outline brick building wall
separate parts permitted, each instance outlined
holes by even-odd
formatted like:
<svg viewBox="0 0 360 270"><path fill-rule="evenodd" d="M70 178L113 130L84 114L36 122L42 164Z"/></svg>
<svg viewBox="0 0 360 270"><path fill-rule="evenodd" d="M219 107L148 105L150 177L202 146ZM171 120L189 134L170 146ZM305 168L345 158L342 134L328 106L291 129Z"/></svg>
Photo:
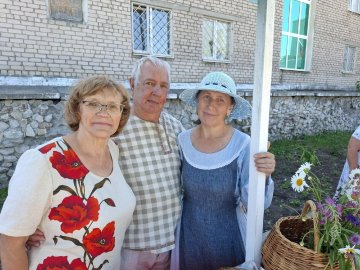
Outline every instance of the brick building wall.
<svg viewBox="0 0 360 270"><path fill-rule="evenodd" d="M93 74L105 73L123 81L129 77L133 63L140 57L132 53L131 18L131 1L97 0L86 0L85 23L80 23L50 19L49 14L49 0L25 0L19 1L1 0L0 5L0 76L36 76L48 78L59 77L76 78ZM249 0L218 1L210 0L179 1L142 0L138 3L150 3L157 7L170 8L173 13L173 56L165 59L172 65L172 81L180 83L197 82L207 72L213 70L222 70L233 76L237 83L253 83L253 77L255 42L256 4ZM358 65L360 60L356 60L354 73L346 74L341 72L345 45L355 46L359 51L360 39L360 15L347 10L347 1L329 0L312 1L312 12L314 16L312 60L311 70L307 71L292 71L279 69L283 1L277 1L275 25L273 68L273 84L295 84L323 85L328 88L354 88L359 76ZM212 63L202 61L202 34L201 30L202 20L208 17L227 20L232 22L233 35L232 44L232 56L230 63Z"/></svg>
<svg viewBox="0 0 360 270"><path fill-rule="evenodd" d="M128 74L131 64L131 39L128 21L130 21L130 7L128 2L122 1L89 1L87 24L49 19L47 4L47 0L31 0L17 1L3 0L0 4L0 40L1 44L0 61L0 74L7 76L32 76L55 77L70 77L74 78L94 74L104 73L121 77L117 74Z"/></svg>

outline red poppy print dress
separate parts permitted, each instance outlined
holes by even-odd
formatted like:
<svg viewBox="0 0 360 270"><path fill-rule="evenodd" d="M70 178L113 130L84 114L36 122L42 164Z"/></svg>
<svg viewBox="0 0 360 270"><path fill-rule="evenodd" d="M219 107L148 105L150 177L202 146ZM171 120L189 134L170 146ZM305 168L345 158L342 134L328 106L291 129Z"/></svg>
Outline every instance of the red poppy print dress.
<svg viewBox="0 0 360 270"><path fill-rule="evenodd" d="M76 154L66 143L62 138L57 138L36 148L27 151L21 156L9 185L8 195L0 215L0 233L10 236L29 236L38 228L44 232L46 241L38 247L33 247L29 253L29 269L41 270L46 269L107 269L120 270L120 252L127 227L130 223L135 206L135 196L125 180L118 164L118 148L113 141L109 140L108 146L113 160L113 172L107 177L99 177L87 169Z"/></svg>

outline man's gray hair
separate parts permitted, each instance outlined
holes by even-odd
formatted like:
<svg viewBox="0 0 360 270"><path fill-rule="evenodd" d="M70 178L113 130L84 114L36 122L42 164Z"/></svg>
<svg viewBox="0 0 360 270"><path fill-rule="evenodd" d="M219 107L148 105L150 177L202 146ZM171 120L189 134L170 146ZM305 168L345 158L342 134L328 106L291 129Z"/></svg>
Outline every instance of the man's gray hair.
<svg viewBox="0 0 360 270"><path fill-rule="evenodd" d="M155 67L160 68L166 70L168 76L169 82L170 84L170 65L165 61L154 56L144 56L146 57L142 57L141 59L137 61L132 71L132 78L134 81L134 85L137 85L141 74L143 65L147 62L151 62Z"/></svg>

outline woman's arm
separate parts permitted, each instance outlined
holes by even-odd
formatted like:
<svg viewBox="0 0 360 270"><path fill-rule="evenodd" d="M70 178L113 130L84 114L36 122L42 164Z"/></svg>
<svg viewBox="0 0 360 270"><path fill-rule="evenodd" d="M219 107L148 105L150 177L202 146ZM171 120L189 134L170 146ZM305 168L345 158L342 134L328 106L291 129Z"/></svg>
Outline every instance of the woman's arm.
<svg viewBox="0 0 360 270"><path fill-rule="evenodd" d="M353 137L351 137L348 144L347 157L348 162L350 171L354 169L358 168L359 164L358 155L359 150L360 152L360 140L357 139Z"/></svg>
<svg viewBox="0 0 360 270"><path fill-rule="evenodd" d="M276 164L275 157L272 153L268 152L260 153L255 154L254 159L255 166L258 171L264 173L266 176L265 197L264 204L264 208L268 208L270 205L272 200L274 189L274 184L271 178L271 174L275 169ZM237 161L240 162L239 166L240 174L239 187L241 194L241 199L243 204L247 207L248 194L249 180L249 166L250 144L245 148L244 155Z"/></svg>
<svg viewBox="0 0 360 270"><path fill-rule="evenodd" d="M28 257L26 251L25 244L28 238L29 237L14 237L0 234L0 247L1 245L0 254L2 270L29 270L28 261Z"/></svg>
<svg viewBox="0 0 360 270"><path fill-rule="evenodd" d="M254 155L254 159L256 170L263 173L268 177L274 172L276 163L275 161L275 157L272 153L268 152L261 152L263 153L258 153Z"/></svg>
<svg viewBox="0 0 360 270"><path fill-rule="evenodd" d="M0 231L1 235L0 242L0 252L1 262L3 266L2 270L15 269L28 269L28 260L26 252L26 243L28 236L34 232L41 222L43 215L48 209L50 205L52 193L52 181L51 176L45 156L36 149L32 149L27 151L20 157L14 173L9 183L8 195L2 208L0 214Z"/></svg>

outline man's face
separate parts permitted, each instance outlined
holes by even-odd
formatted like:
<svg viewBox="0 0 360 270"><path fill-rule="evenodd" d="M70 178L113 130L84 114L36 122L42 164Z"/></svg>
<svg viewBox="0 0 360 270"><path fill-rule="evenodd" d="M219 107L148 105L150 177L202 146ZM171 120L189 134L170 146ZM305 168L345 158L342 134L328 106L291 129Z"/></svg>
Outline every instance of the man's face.
<svg viewBox="0 0 360 270"><path fill-rule="evenodd" d="M169 80L168 75L166 69L157 67L150 62L146 62L143 66L137 85L134 85L134 82L131 78L130 83L132 88L133 102L133 110L135 115L144 120L154 122L158 122L161 112L165 103L169 88Z"/></svg>

